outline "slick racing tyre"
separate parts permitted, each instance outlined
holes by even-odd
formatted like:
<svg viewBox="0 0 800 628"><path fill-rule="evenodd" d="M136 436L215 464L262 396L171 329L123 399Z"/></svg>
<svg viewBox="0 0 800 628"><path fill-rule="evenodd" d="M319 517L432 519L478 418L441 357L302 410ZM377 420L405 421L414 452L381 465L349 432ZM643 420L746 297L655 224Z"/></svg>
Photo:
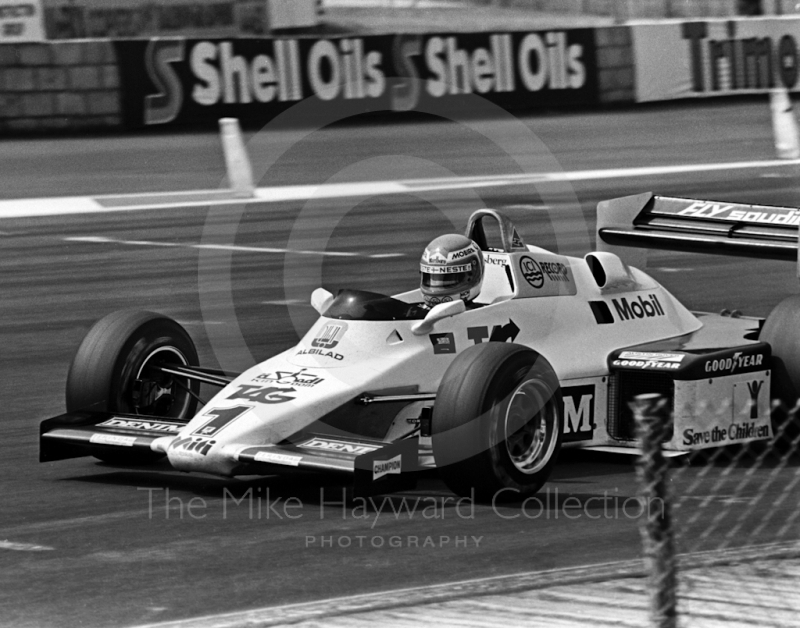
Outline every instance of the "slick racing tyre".
<svg viewBox="0 0 800 628"><path fill-rule="evenodd" d="M791 296L777 305L768 316L759 334L759 340L767 343L771 346L772 362L771 395L774 407L772 415L774 433L778 434L777 443L784 450L800 435L800 417L790 412L797 407L800 396L800 296Z"/></svg>
<svg viewBox="0 0 800 628"><path fill-rule="evenodd" d="M199 386L198 382L165 373L152 367L167 363L186 366L198 364L198 358L194 344L185 330L172 319L151 312L117 311L103 318L92 327L77 350L68 373L66 391L67 412L82 410L148 415L187 421L193 417L196 408ZM146 456L139 454L133 459L121 452L115 452L97 457L108 462L146 462L159 458L161 454Z"/></svg>
<svg viewBox="0 0 800 628"><path fill-rule="evenodd" d="M559 381L550 363L536 352L523 346L509 343L490 342L476 345L462 352L446 371L438 391L432 417L432 439L433 453L440 475L451 490L462 496L473 496L481 501L522 499L537 492L549 477L561 447L563 431L562 400Z"/></svg>

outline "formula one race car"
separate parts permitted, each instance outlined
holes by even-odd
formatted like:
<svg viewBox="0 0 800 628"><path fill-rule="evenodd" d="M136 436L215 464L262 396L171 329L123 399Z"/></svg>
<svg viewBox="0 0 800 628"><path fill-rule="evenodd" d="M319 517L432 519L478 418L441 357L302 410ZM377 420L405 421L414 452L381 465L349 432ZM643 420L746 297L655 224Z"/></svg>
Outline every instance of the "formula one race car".
<svg viewBox="0 0 800 628"><path fill-rule="evenodd" d="M454 493L486 499L534 494L548 478L562 445L618 451L636 451L635 421L628 402L642 393L660 393L666 398L675 421L662 446L676 452L772 438L770 399L780 398L793 405L800 380L800 299L793 297L779 304L767 320L690 312L651 277L624 262L612 249L621 245L796 259L798 209L713 203L645 194L602 202L598 208L598 244L601 249L582 258L564 257L524 243L507 217L491 209L473 213L465 233L481 248L486 270L481 292L471 308L459 299L423 309L419 290L390 296L347 289L335 295L319 287L310 298L320 317L298 345L235 376L197 365L195 346L180 324L149 312L116 312L94 325L76 353L67 380L67 413L41 423L41 462L88 455L130 465L165 456L175 469L227 476L280 473L291 469L351 474L357 494L383 493L410 487L420 467L435 467ZM197 393L201 382L220 387L219 392L197 412ZM501 241L492 248L487 241L488 225Z"/></svg>

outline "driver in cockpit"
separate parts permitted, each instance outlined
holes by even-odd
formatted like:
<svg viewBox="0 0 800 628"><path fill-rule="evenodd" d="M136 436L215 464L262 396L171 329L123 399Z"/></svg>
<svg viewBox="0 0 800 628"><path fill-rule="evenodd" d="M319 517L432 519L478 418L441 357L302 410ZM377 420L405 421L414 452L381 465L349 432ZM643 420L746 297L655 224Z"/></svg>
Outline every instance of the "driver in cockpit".
<svg viewBox="0 0 800 628"><path fill-rule="evenodd" d="M448 234L436 238L424 249L420 264L420 290L423 296L425 305L429 308L441 303L462 299L468 307L475 305L471 302L480 294L484 272L484 262L482 253L478 245L468 237L457 234Z"/></svg>

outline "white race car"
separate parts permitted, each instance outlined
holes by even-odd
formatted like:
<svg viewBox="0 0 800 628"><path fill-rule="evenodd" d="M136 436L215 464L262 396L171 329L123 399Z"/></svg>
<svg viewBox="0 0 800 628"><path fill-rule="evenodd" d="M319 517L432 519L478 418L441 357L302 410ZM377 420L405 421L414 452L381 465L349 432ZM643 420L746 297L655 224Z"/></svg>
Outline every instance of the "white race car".
<svg viewBox="0 0 800 628"><path fill-rule="evenodd" d="M644 194L600 203L597 251L575 259L524 244L511 222L499 212L484 209L472 214L465 233L481 247L487 273L474 308L459 300L423 309L419 290L390 296L346 289L335 295L319 287L310 298L320 317L297 345L235 376L198 366L194 344L181 326L168 318L148 312L116 312L93 326L74 357L67 381L67 412L41 424L41 462L90 455L115 463L134 464L165 456L174 469L227 476L269 474L301 470L351 474L357 495L391 492L413 486L418 468L435 467L452 491L482 499L533 495L546 482L562 446L636 452L635 421L628 402L642 393L660 393L668 399L674 422L662 445L674 452L773 438L769 402L776 397L793 403L800 378L800 303L796 297L782 302L767 319L690 312L655 280L625 262L611 250L618 245L676 247L788 258L797 255L797 209L709 203ZM199 383L217 385L221 390L197 411ZM501 240L490 247L483 224L495 220Z"/></svg>

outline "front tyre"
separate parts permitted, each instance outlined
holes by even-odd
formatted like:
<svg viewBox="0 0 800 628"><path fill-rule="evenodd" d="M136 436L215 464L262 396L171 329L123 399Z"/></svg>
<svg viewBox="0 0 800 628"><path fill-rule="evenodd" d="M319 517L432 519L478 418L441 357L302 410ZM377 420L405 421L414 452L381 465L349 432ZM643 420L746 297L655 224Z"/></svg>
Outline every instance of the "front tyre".
<svg viewBox="0 0 800 628"><path fill-rule="evenodd" d="M547 480L557 459L563 436L562 400L558 378L549 362L535 351L522 346L509 343L490 342L471 347L460 354L448 368L438 390L432 418L432 438L433 452L440 475L451 490L462 496L474 495L479 501L519 499L535 494Z"/></svg>
<svg viewBox="0 0 800 628"><path fill-rule="evenodd" d="M186 331L172 319L152 312L118 311L103 318L92 327L76 352L68 373L66 391L67 412L86 410L144 415L187 421L193 417L197 405L198 383L182 377L163 372L159 367L168 364L183 366L197 365L198 359L194 344ZM111 462L137 462L146 460L128 460L122 451L96 457ZM154 453L148 460L162 456Z"/></svg>

